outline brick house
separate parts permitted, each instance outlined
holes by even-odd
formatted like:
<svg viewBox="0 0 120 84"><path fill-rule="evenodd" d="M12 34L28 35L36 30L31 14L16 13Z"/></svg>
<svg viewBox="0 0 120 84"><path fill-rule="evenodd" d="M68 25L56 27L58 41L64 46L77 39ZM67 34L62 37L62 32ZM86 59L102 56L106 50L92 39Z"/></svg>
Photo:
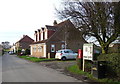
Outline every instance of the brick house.
<svg viewBox="0 0 120 84"><path fill-rule="evenodd" d="M15 43L15 47L16 49L14 50L18 51L18 49L30 49L30 44L34 42L34 40L27 35L23 35L23 36L20 40Z"/></svg>
<svg viewBox="0 0 120 84"><path fill-rule="evenodd" d="M58 24L57 23L56 21L55 21L53 26L46 25L44 28L38 29L38 31L35 31L35 42L30 45L31 47L31 56L37 57L40 58L53 58L55 57L55 53L57 50L64 49L66 48L71 49L75 52L79 51L78 50L78 49L82 49L84 43L85 43L87 42L83 39L81 34L79 30L75 28L75 27L70 20L67 20Z"/></svg>

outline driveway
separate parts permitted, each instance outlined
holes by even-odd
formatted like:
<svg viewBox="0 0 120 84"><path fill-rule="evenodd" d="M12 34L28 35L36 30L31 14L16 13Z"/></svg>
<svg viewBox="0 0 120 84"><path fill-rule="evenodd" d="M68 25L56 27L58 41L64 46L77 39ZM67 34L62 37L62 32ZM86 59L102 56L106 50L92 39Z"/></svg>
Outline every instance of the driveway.
<svg viewBox="0 0 120 84"><path fill-rule="evenodd" d="M14 55L5 54L2 58L2 82L83 82L80 80L78 80L72 77L68 76L65 75L60 72L55 70L51 68L48 68L37 63L33 63L22 59L17 57Z"/></svg>

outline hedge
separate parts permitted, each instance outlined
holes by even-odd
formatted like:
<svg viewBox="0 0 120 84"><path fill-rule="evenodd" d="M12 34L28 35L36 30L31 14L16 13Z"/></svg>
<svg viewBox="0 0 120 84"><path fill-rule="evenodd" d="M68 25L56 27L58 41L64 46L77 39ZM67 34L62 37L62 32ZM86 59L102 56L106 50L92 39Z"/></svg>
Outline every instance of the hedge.
<svg viewBox="0 0 120 84"><path fill-rule="evenodd" d="M111 78L114 79L120 80L120 53L112 53L110 54L100 54L102 55L98 56L98 60L101 61L107 61L107 74L106 75Z"/></svg>

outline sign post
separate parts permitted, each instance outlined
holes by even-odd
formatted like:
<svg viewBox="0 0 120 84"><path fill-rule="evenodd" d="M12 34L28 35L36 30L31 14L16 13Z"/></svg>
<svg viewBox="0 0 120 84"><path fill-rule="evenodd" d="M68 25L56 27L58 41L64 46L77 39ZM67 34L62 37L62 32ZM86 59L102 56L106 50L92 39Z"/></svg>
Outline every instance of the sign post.
<svg viewBox="0 0 120 84"><path fill-rule="evenodd" d="M84 44L83 47L83 72L85 69L85 60L93 60L93 55L94 49L93 51L94 47L93 43L88 44L90 43L87 44Z"/></svg>

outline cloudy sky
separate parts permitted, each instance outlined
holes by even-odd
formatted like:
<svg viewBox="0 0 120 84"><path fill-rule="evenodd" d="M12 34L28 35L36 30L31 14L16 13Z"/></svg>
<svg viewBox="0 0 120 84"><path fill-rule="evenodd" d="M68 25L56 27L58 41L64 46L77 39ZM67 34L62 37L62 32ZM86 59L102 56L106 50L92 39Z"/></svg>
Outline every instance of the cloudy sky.
<svg viewBox="0 0 120 84"><path fill-rule="evenodd" d="M29 35L32 38L34 38L34 31L40 28L45 26L46 25L52 25L54 20L58 20L58 19L55 14L55 7L59 7L60 0L0 0L0 43L5 41L9 41L11 44L14 43L20 39L25 33L25 35Z"/></svg>

